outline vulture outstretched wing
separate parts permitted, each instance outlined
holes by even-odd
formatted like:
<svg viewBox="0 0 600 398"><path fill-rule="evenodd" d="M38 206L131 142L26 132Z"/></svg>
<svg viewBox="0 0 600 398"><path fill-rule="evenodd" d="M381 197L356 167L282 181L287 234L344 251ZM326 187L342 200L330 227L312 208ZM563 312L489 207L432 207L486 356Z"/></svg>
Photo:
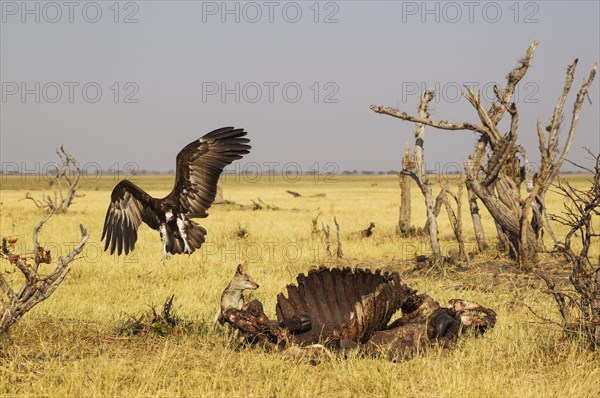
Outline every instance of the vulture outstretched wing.
<svg viewBox="0 0 600 398"><path fill-rule="evenodd" d="M249 153L250 147L248 138L243 138L247 133L241 129L236 129L232 127L225 127L206 134L201 138L189 144L181 150L177 156L176 177L174 189L167 197L180 205L181 212L189 214L196 218L202 218L207 216L206 211L212 204L216 196L218 180L224 168L236 160L241 159L243 155Z"/></svg>
<svg viewBox="0 0 600 398"><path fill-rule="evenodd" d="M144 191L128 180L123 180L115 186L111 195L111 202L107 211L104 224L102 236L103 241L106 237L104 251L110 246L110 253L113 254L116 249L119 256L124 249L126 255L133 250L137 239L137 229L142 221L148 224L152 228L156 229L159 225L159 220L152 208L152 204L153 198Z"/></svg>

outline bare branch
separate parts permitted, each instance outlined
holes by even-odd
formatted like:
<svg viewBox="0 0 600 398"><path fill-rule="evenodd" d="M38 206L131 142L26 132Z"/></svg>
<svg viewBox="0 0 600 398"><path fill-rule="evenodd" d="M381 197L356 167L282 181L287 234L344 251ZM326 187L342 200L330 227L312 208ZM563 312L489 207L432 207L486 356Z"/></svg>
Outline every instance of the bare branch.
<svg viewBox="0 0 600 398"><path fill-rule="evenodd" d="M568 154L574 137L583 103L585 98L597 72L598 66L596 62L590 72L588 78L583 84L578 93L573 107L571 123L565 144L558 160L553 160L557 149L557 140L556 136L558 132L558 127L556 127L556 131L553 136L554 127L551 127L548 146L548 155L553 162L548 174L542 184L544 191L558 174L562 165ZM569 68L567 74L567 82L573 79L577 59ZM564 101L563 96L566 97L568 90L566 94L563 90L563 94L558 102ZM551 126L559 123L555 119L554 114ZM559 109L562 111L562 104ZM567 83L564 88L567 89ZM570 90L570 82L568 88ZM557 108L560 106L557 103Z"/></svg>
<svg viewBox="0 0 600 398"><path fill-rule="evenodd" d="M447 121L435 121L425 118L410 115L393 108L375 105L371 105L370 108L374 112L391 116L407 121L423 124L443 130L470 130L487 136L491 133L485 126L474 124L467 122L458 123Z"/></svg>
<svg viewBox="0 0 600 398"><path fill-rule="evenodd" d="M38 274L37 270L40 263L50 263L50 254L39 245L38 238L39 232L47 220L51 217L52 212L43 218L34 229L33 235L35 266L28 265L25 259L10 252L6 238L3 239L1 256L17 267L25 277L24 283L16 294L4 277L0 275L0 287L8 299L0 310L0 334L4 333L28 311L36 305L50 296L57 288L64 279L70 270L70 264L82 250L89 237L88 232L80 225L82 237L79 243L65 258L59 257L53 271L45 277Z"/></svg>
<svg viewBox="0 0 600 398"><path fill-rule="evenodd" d="M586 191L574 188L567 182L559 179L557 186L560 192L568 201L564 204L563 216L553 215L552 218L571 228L562 242L558 242L555 249L564 255L565 259L571 264L572 271L569 279L578 297L573 298L560 291L556 291L552 285L544 278L559 307L564 322L563 329L567 335L572 334L574 328L570 325L569 310L565 303L564 297L568 297L578 307L580 314L575 321L575 330L593 347L600 346L600 258L597 266L592 264L588 256L590 247L594 244L591 240L600 236L592 231L592 218L600 208L600 155L593 155L595 163L594 168L594 176L591 187ZM581 246L577 254L571 245L571 238L576 235L580 236Z"/></svg>
<svg viewBox="0 0 600 398"><path fill-rule="evenodd" d="M523 305L535 316L546 323L549 323L554 324L560 327L562 327L563 326L559 323L555 321L543 317L538 314L527 304L523 302Z"/></svg>
<svg viewBox="0 0 600 398"><path fill-rule="evenodd" d="M557 102L547 130L549 134L548 147L543 149L545 149L548 157L554 157L558 148L558 132L564 116L562 114L564 105L568 94L571 88L578 59L575 59L573 63L567 67L566 78L562 93Z"/></svg>
<svg viewBox="0 0 600 398"><path fill-rule="evenodd" d="M0 288L10 301L14 300L15 296L14 292L12 288L5 279L3 275L0 275Z"/></svg>
<svg viewBox="0 0 600 398"><path fill-rule="evenodd" d="M424 187L421 181L417 175L414 172L403 170L399 173L402 175L407 175L413 179L421 191L422 192L424 192Z"/></svg>
<svg viewBox="0 0 600 398"><path fill-rule="evenodd" d="M479 95L476 96L472 89L467 86L465 86L467 93L463 95L471 104L476 110L480 119L486 128L489 133L485 134L489 140L491 145L495 145L496 141L500 139L500 134L496 127L496 125L491 119L487 112L483 108L480 101Z"/></svg>
<svg viewBox="0 0 600 398"><path fill-rule="evenodd" d="M80 187L79 183L81 175L81 169L79 164L73 156L67 152L61 144L60 151L58 148L56 152L61 161L61 166L56 168L56 173L50 183L53 193L54 199L49 195L43 198L43 202L34 198L28 193L25 198L32 200L37 207L49 211L53 211L57 213L66 213L69 207L73 202L74 198L83 195L76 193ZM66 183L66 187L63 186L63 178ZM72 173L72 168L75 168L75 173ZM66 192L62 189L65 188Z"/></svg>
<svg viewBox="0 0 600 398"><path fill-rule="evenodd" d="M503 92L500 96L500 100L501 104L507 104L511 102L515 91L518 84L527 72L530 66L532 58L539 41L535 40L527 50L524 58L520 60L520 65L512 70L506 77L507 84ZM506 110L504 106L497 107L493 104L489 112L491 119L496 126L503 116L505 110Z"/></svg>
<svg viewBox="0 0 600 398"><path fill-rule="evenodd" d="M544 280L548 288L548 292L553 295L557 303L562 316L566 323L570 318L569 309L566 302L563 294L555 289L555 285L554 281L549 278L541 272L536 272L537 275Z"/></svg>
<svg viewBox="0 0 600 398"><path fill-rule="evenodd" d="M36 226L33 231L33 251L34 255L38 253L40 247L38 239L38 236L39 232L45 223L51 218L54 213L54 210L53 210L45 216ZM36 265L36 271L37 269L37 263Z"/></svg>
<svg viewBox="0 0 600 398"><path fill-rule="evenodd" d="M31 196L31 195L28 191L26 195L23 199L20 200L24 200L28 199L33 201L37 208L43 208L47 207L40 201Z"/></svg>

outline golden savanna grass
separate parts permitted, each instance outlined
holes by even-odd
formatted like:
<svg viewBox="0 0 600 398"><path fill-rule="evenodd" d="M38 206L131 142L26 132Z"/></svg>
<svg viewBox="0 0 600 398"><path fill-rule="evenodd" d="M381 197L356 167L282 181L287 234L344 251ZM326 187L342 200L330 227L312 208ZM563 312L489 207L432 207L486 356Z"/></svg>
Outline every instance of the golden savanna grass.
<svg viewBox="0 0 600 398"><path fill-rule="evenodd" d="M559 343L559 328L541 323L526 307L544 317L559 321L555 305L535 275L517 269L492 249L473 260L469 266L449 267L441 271L415 271L414 256L428 253L426 237L401 238L396 231L399 196L397 176L339 177L328 183L310 176L299 180L262 177L256 181L228 176L224 183L225 198L246 206L258 198L280 207L280 211L242 209L237 205L213 205L208 218L200 222L209 232L205 246L191 256L175 256L164 266L160 263L161 247L158 233L142 226L134 254L121 258L103 253L100 237L111 190L117 180L108 177L84 181L83 194L65 215L53 216L40 233L40 242L57 255L64 254L80 239L78 224L82 223L92 235L68 277L51 298L31 310L0 342L0 394L7 396L329 396L520 396L598 396L600 389L600 356L580 349L575 342ZM368 267L399 271L407 283L443 303L452 298L466 298L497 311L497 326L481 338L464 339L452 352L433 350L406 362L393 363L383 359L324 357L316 366L307 359L259 349L234 349L226 332L205 327L215 314L220 296L239 262L248 259L252 275L262 286L251 295L264 303L268 315L274 317L275 298L296 275L320 264ZM18 250L32 250L31 231L43 215L31 202L21 200L28 191L37 196L49 191L47 182L28 177L2 177L1 235L19 237ZM151 332L133 336L120 335L115 330L127 317L148 311L148 305L160 305L173 293L176 315L197 325L193 331L176 330L165 338ZM340 222L345 259L339 261L326 255L322 234L311 234L311 220L320 212L319 223L330 224L335 245L333 215ZM173 177L135 177L134 181L154 196L164 195L171 189ZM543 253L539 266L559 277L569 272L559 257ZM457 248L444 210L439 217L443 250L448 254ZM415 186L413 190L413 224L421 227L425 222L423 201ZM462 211L470 251L476 250L466 197ZM497 238L489 215L482 209L486 236L492 247ZM553 193L547 200L551 212L560 212L564 200ZM376 225L373 237L361 240L359 232L372 221ZM586 187L586 176L568 177L575 186ZM563 237L567 230L555 223L556 234ZM304 196L295 198L285 192L289 188ZM590 256L597 259L600 249L595 245ZM1 263L2 271L13 270L5 260ZM242 229L248 233L243 239L239 236ZM4 275L15 280L17 273ZM322 192L326 197L309 197Z"/></svg>

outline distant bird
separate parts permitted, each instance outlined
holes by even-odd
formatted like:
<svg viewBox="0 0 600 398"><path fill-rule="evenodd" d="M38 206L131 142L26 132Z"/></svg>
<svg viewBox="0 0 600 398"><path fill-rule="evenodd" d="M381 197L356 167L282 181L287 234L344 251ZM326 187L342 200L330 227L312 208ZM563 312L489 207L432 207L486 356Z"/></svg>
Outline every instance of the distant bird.
<svg viewBox="0 0 600 398"><path fill-rule="evenodd" d="M159 231L163 247L162 260L168 259L169 254L192 253L205 241L206 230L191 220L193 218L204 218L208 216L206 212L215 199L218 179L226 166L248 154L251 147L244 130L231 127L225 127L211 132L186 146L177 154L175 185L170 194L161 199L154 198L128 180L120 181L112 191L110 204L107 211L102 234L102 240L106 239L104 250L109 250L112 255L116 249L119 256L124 251L126 255L133 250L137 239L137 229L143 221L153 229Z"/></svg>
<svg viewBox="0 0 600 398"><path fill-rule="evenodd" d="M376 225L372 222L371 222L368 228L364 230L361 231L361 236L364 237L370 237L372 234L373 233L372 230L375 226Z"/></svg>
<svg viewBox="0 0 600 398"><path fill-rule="evenodd" d="M285 191L294 197L301 197L301 194L297 192L289 190Z"/></svg>

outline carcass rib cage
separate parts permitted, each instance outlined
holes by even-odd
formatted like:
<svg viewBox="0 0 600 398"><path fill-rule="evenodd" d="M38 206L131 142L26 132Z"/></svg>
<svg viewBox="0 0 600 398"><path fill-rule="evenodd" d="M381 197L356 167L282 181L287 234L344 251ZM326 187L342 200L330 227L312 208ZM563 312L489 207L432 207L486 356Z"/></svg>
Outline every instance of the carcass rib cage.
<svg viewBox="0 0 600 398"><path fill-rule="evenodd" d="M297 276L297 285L287 285L287 298L281 292L277 297L276 313L278 321L282 323L296 316L308 316L313 325L310 330L294 335L299 344L308 344L343 338L364 343L377 331L385 329L392 316L415 291L402 284L398 273L383 273L379 270L340 268L329 269L324 266L314 270L309 271L307 275L301 274Z"/></svg>

